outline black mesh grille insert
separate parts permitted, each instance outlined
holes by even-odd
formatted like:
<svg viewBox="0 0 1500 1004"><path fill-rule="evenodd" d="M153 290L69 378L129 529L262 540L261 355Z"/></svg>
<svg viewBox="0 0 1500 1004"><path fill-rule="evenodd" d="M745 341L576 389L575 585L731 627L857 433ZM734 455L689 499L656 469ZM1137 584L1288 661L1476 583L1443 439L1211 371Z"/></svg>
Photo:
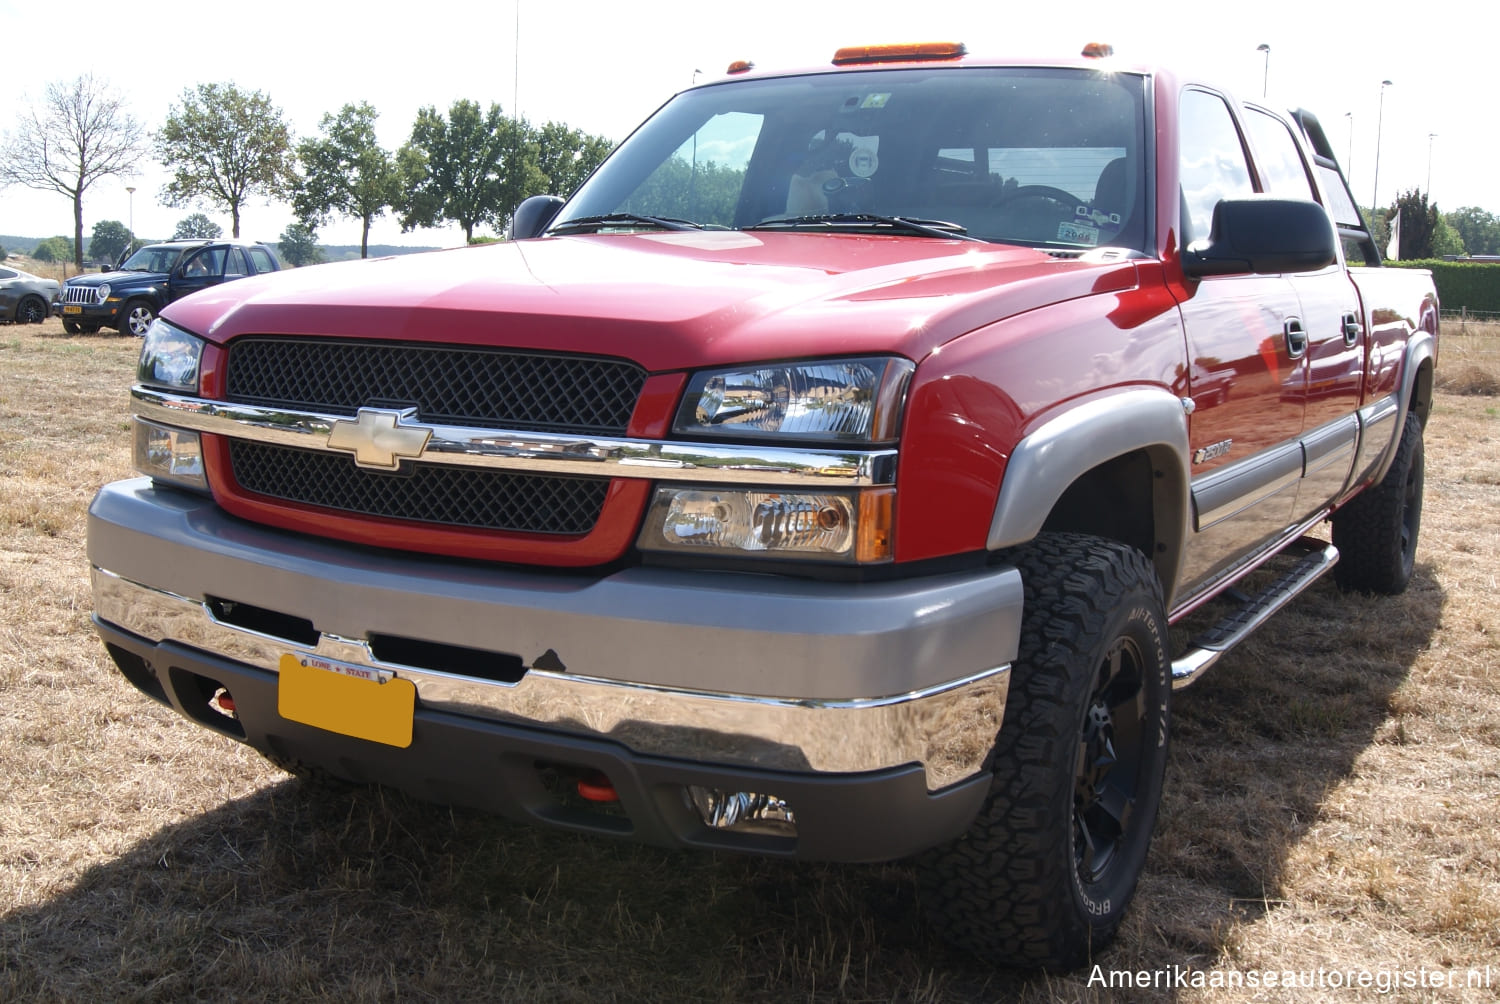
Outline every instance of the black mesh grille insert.
<svg viewBox="0 0 1500 1004"><path fill-rule="evenodd" d="M236 403L352 415L362 406L415 407L422 422L583 434L623 435L647 375L640 367L624 361L465 347L255 336L233 340L227 358L227 398Z"/></svg>
<svg viewBox="0 0 1500 1004"><path fill-rule="evenodd" d="M609 479L545 476L428 464L406 464L400 472L384 473L359 468L349 456L230 440L229 451L235 479L245 489L266 496L350 513L505 531L569 535L589 533L598 519L609 484Z"/></svg>

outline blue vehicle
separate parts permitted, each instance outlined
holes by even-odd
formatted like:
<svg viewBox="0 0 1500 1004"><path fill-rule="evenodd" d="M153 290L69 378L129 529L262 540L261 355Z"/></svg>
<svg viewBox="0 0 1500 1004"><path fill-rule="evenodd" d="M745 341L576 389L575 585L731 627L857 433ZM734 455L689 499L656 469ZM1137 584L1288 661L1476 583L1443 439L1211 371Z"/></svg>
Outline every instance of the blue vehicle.
<svg viewBox="0 0 1500 1004"><path fill-rule="evenodd" d="M141 337L164 305L204 288L240 278L279 270L279 263L269 247L261 243L226 240L187 240L152 244L139 249L112 271L77 276L67 280L54 307L68 334L92 333L103 327L114 328L123 333Z"/></svg>

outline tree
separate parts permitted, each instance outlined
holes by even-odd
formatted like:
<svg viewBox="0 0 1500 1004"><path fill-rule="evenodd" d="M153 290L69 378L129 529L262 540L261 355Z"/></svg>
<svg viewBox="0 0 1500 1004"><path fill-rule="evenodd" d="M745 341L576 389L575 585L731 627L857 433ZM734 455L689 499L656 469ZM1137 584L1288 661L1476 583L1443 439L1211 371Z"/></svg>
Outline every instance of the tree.
<svg viewBox="0 0 1500 1004"><path fill-rule="evenodd" d="M0 185L18 184L32 189L54 191L72 199L74 214L74 264L82 269L84 194L98 181L109 176L129 176L145 150L145 131L127 111L123 99L104 82L84 74L71 83L50 83L40 108L34 105L20 114L15 132L7 136L0 154Z"/></svg>
<svg viewBox="0 0 1500 1004"><path fill-rule="evenodd" d="M68 238L61 236L57 236L40 241L33 250L31 257L39 261L52 263L65 262L71 259L76 263L81 259L81 255L76 255L74 243Z"/></svg>
<svg viewBox="0 0 1500 1004"><path fill-rule="evenodd" d="M223 230L219 225L202 213L195 213L184 218L178 223L173 235L173 240L194 239L216 239L222 236Z"/></svg>
<svg viewBox="0 0 1500 1004"><path fill-rule="evenodd" d="M1400 213L1400 229L1399 256L1401 260L1427 259L1434 257L1433 239L1437 224L1438 214L1436 207L1429 205L1427 195L1419 190L1412 189L1399 196L1388 221L1393 230L1395 214Z"/></svg>
<svg viewBox="0 0 1500 1004"><path fill-rule="evenodd" d="M534 132L534 141L537 148L537 167L541 176L541 187L534 191L526 191L525 196L537 194L554 194L566 197L575 192L612 149L612 142L601 136L589 135L560 123L550 122Z"/></svg>
<svg viewBox="0 0 1500 1004"><path fill-rule="evenodd" d="M1468 255L1500 255L1500 219L1479 207L1469 206L1444 215L1445 220L1459 234Z"/></svg>
<svg viewBox="0 0 1500 1004"><path fill-rule="evenodd" d="M89 256L96 260L103 260L112 263L119 262L132 241L133 236L127 227L118 221L101 221L95 224L89 244Z"/></svg>
<svg viewBox="0 0 1500 1004"><path fill-rule="evenodd" d="M370 104L362 102L358 105L346 104L336 115L325 114L320 123L322 137L305 139L297 148L304 172L294 198L294 207L299 217L310 226L323 224L333 214L358 218L362 224L360 258L368 257L368 233L373 221L400 197L395 158L377 143L374 127L378 114Z"/></svg>
<svg viewBox="0 0 1500 1004"><path fill-rule="evenodd" d="M1433 257L1463 257L1467 253L1463 240L1457 231L1449 224L1443 215L1437 216L1433 237Z"/></svg>
<svg viewBox="0 0 1500 1004"><path fill-rule="evenodd" d="M183 92L181 107L173 106L161 131L155 135L157 155L163 164L176 173L162 192L163 203L170 206L205 205L227 211L232 219L232 237L240 237L240 210L247 200L258 195L270 200L286 197L294 187L295 175L292 169L292 136L280 110L260 91L241 91L234 83L201 85Z"/></svg>
<svg viewBox="0 0 1500 1004"><path fill-rule="evenodd" d="M502 115L499 104L491 104L486 114L475 101L460 100L453 103L446 119L431 106L420 109L409 140L398 152L397 158L403 196L399 209L403 231L441 225L443 220L453 220L464 230L466 240L472 238L475 225L490 224L498 230L505 227L514 208L528 192L540 191L545 186L538 166L535 146L525 125Z"/></svg>
<svg viewBox="0 0 1500 1004"><path fill-rule="evenodd" d="M295 267L319 263L324 260L323 250L316 244L317 236L313 227L305 223L293 223L286 227L280 237L278 248L282 260Z"/></svg>

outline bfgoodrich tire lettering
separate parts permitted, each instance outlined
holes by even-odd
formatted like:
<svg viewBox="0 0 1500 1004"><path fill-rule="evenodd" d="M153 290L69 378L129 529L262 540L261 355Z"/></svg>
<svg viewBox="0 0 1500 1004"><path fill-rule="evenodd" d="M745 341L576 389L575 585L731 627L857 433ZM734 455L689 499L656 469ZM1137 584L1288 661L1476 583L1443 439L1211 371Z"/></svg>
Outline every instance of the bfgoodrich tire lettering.
<svg viewBox="0 0 1500 1004"><path fill-rule="evenodd" d="M1067 970L1081 964L1114 936L1143 868L1160 796L1168 742L1170 663L1161 588L1152 566L1138 551L1113 542L1076 534L1045 534L1009 555L1024 576L1025 606L1022 634L1004 720L995 748L992 792L968 834L925 855L918 864L925 912L942 937L994 964Z"/></svg>
<svg viewBox="0 0 1500 1004"><path fill-rule="evenodd" d="M1332 539L1341 556L1334 570L1336 583L1345 590L1394 595L1404 591L1412 577L1421 519L1424 483L1423 427L1417 414L1407 415L1395 458L1382 481L1370 486L1332 516Z"/></svg>

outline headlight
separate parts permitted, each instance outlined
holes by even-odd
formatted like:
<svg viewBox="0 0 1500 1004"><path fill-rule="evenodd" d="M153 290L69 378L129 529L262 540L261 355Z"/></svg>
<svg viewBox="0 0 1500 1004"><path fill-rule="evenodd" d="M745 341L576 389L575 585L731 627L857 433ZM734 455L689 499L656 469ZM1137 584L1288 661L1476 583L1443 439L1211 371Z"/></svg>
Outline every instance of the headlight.
<svg viewBox="0 0 1500 1004"><path fill-rule="evenodd" d="M152 322L144 338L137 373L137 380L142 383L174 390L196 392L198 383L198 369L204 341L156 317Z"/></svg>
<svg viewBox="0 0 1500 1004"><path fill-rule="evenodd" d="M879 442L895 440L901 405L914 364L904 359L879 357L756 365L698 372L692 378L673 427L676 434L730 438L786 439Z"/></svg>
<svg viewBox="0 0 1500 1004"><path fill-rule="evenodd" d="M111 292L110 284L104 283L96 287L96 303L103 304L107 302Z"/></svg>
<svg viewBox="0 0 1500 1004"><path fill-rule="evenodd" d="M684 487L662 486L657 489L638 542L643 551L708 554L724 557L759 556L862 563L890 561L893 553L892 537L894 489L887 488L837 492L753 491L711 486Z"/></svg>

